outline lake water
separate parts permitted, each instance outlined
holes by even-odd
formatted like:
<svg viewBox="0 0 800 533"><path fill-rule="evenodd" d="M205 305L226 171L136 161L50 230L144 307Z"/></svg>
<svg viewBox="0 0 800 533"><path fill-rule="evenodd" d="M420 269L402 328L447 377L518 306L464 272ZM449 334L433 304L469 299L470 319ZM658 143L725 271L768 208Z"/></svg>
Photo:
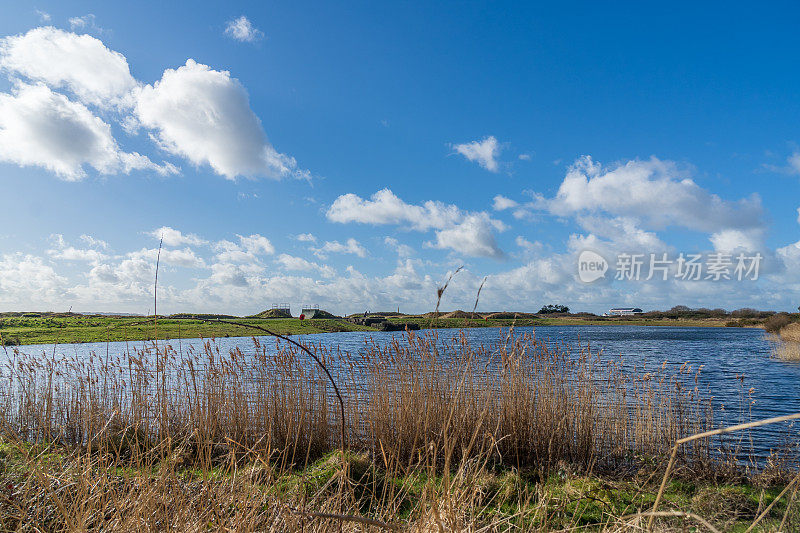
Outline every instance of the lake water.
<svg viewBox="0 0 800 533"><path fill-rule="evenodd" d="M664 363L676 371L685 364L702 368L697 384L702 394L713 402L718 424L729 424L800 412L800 363L777 360L771 356L772 346L762 330L739 328L701 328L622 326L542 326L535 329L536 338L573 347L575 351L589 343L591 350L630 368L660 368ZM364 350L370 340L379 345L403 336L403 332L344 332L294 336L294 340L337 348L344 352L357 353ZM144 344L119 342L64 345L34 345L21 347L20 352L33 355L41 353L83 357L92 353L118 355ZM471 328L463 331L471 343L490 345L503 340L509 334L505 328ZM768 426L754 431L752 435L760 452L778 443L785 434L786 428ZM254 349L249 337L216 339L221 351L239 347L245 354ZM180 345L182 350L202 350L202 339L182 339ZM460 334L457 330L438 330L439 337L443 342ZM515 328L517 333L533 333L535 328ZM274 349L275 341L263 342L270 349ZM179 341L168 341L176 347Z"/></svg>

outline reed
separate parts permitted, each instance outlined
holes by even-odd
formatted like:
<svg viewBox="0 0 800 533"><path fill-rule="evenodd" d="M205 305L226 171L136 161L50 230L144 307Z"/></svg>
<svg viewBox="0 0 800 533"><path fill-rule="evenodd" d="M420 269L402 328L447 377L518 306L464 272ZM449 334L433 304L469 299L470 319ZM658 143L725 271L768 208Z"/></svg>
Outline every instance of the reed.
<svg viewBox="0 0 800 533"><path fill-rule="evenodd" d="M637 491L626 508L591 517L573 488L568 499L548 488L552 479L579 479L599 475L631 477L669 456L673 443L686 435L713 430L713 410L696 388L696 372L624 367L623 362L601 359L586 347L574 350L527 335L508 335L502 343L475 347L464 335L445 341L434 334L409 333L385 346L368 342L357 352L347 353L319 346L309 346L324 368L316 365L295 345L253 337L251 347L224 352L212 339L199 350L168 344L143 344L123 354L103 353L84 358L10 351L0 373L0 473L6 485L0 489L0 529L66 531L94 529L113 530L358 531L390 529L425 531L498 530L586 526L618 528L623 517L653 503ZM686 471L700 471L715 461L709 439L694 439L675 453L675 461ZM344 400L344 418L328 377L329 371ZM662 517L666 528L681 517Z"/></svg>
<svg viewBox="0 0 800 533"><path fill-rule="evenodd" d="M787 361L800 361L800 323L794 322L784 326L775 333L770 336L772 343L773 355L779 359Z"/></svg>

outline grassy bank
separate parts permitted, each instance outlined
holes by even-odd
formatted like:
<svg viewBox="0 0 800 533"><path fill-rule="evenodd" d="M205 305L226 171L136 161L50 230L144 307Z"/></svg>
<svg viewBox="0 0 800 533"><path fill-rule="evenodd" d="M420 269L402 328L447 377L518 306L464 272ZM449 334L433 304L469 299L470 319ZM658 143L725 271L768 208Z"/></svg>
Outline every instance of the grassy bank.
<svg viewBox="0 0 800 533"><path fill-rule="evenodd" d="M333 369L342 404L325 373L301 351L283 344L276 353L254 340L228 353L211 343L195 350L165 344L86 359L20 355L0 369L0 527L4 530L340 531L381 531L388 527L411 531L495 531L573 529L639 531L645 524L661 477L675 439L715 427L713 406L695 387L697 370L657 368L631 373L584 350L574 354L526 335L492 345L472 346L462 336L442 344L434 335L410 335L386 346L368 345L351 355L316 347L313 354ZM702 438L681 448L660 510L674 514L657 518L657 531L681 530L699 524L697 516L723 530L744 530L782 491L796 471L781 454L744 470L734 455L714 455L717 442ZM764 516L768 530L796 530L800 524L791 489Z"/></svg>
<svg viewBox="0 0 800 533"><path fill-rule="evenodd" d="M0 333L6 345L151 340L157 335L159 339L236 337L253 335L254 330L228 324L181 318L161 317L155 329L151 318L139 316L118 316L36 313L0 313ZM722 327L730 324L723 319L657 318L623 317L552 317L487 319L439 318L434 319L424 316L406 315L388 318L389 322L417 324L422 328L502 327L518 326L575 325L625 325L648 326ZM233 317L235 321L265 327L279 334L297 335L315 333L349 331L375 331L374 328L357 325L342 319L309 319L302 321L296 318L239 318Z"/></svg>
<svg viewBox="0 0 800 533"><path fill-rule="evenodd" d="M253 335L255 330L228 324L186 319L159 318L155 328L153 320L146 317L83 315L58 316L43 314L39 316L0 316L0 333L7 344L85 343L90 342L153 340L157 334L158 339L199 338L215 338ZM253 318L235 318L237 322L265 327L279 334L305 334L329 332L373 330L339 319L317 319L301 320L294 318L257 319Z"/></svg>
<svg viewBox="0 0 800 533"><path fill-rule="evenodd" d="M458 318L434 318L422 316L406 316L402 317L389 317L389 321L400 323L416 323L422 328L502 327L507 328L513 325L518 327L535 326L593 325L600 326L613 326L617 325L642 326L705 327L725 327L729 325L729 321L723 319L707 318L702 319L680 318L642 318L634 316L626 317L585 317L581 316L577 317L568 316L506 319Z"/></svg>

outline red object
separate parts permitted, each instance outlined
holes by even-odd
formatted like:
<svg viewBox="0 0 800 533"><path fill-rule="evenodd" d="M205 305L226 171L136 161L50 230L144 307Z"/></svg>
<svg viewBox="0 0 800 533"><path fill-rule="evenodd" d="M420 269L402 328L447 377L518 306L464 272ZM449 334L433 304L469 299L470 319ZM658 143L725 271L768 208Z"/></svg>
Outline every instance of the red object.
<svg viewBox="0 0 800 533"><path fill-rule="evenodd" d="M300 313L299 318L301 321L305 319L305 315L303 314L301 314Z"/></svg>

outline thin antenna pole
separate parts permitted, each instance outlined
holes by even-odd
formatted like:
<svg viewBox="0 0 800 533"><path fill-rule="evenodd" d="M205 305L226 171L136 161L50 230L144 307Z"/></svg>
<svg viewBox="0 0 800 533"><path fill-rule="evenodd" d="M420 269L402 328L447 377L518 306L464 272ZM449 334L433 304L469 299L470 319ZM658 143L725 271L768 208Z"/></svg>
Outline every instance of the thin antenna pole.
<svg viewBox="0 0 800 533"><path fill-rule="evenodd" d="M158 250L156 267L155 271L154 292L154 332L156 347L157 345L157 297L158 275L160 260L160 254L162 249L163 241L163 233L160 239L160 241Z"/></svg>

